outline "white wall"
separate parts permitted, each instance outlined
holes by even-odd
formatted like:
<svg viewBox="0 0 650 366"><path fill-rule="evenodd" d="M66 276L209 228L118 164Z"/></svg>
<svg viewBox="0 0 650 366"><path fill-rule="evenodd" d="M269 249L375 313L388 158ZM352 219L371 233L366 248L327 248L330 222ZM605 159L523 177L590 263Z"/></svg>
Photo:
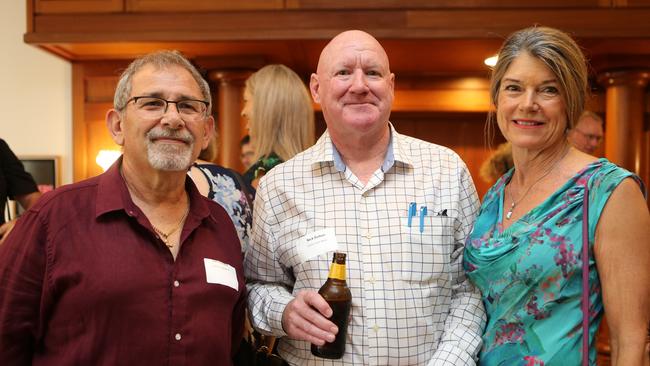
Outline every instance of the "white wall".
<svg viewBox="0 0 650 366"><path fill-rule="evenodd" d="M72 179L72 108L71 67L70 63L36 47L23 43L23 36L26 31L26 0L0 0L0 43L3 55L0 55L0 138L4 139L17 155L58 155L61 160L62 183L70 183Z"/></svg>

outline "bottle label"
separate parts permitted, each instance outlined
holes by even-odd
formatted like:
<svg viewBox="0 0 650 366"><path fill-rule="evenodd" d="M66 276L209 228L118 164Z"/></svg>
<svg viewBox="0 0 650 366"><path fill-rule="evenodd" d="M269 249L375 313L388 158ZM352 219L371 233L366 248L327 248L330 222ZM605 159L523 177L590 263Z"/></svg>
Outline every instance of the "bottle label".
<svg viewBox="0 0 650 366"><path fill-rule="evenodd" d="M329 278L342 280L345 281L346 279L346 266L343 264L332 263L329 275Z"/></svg>

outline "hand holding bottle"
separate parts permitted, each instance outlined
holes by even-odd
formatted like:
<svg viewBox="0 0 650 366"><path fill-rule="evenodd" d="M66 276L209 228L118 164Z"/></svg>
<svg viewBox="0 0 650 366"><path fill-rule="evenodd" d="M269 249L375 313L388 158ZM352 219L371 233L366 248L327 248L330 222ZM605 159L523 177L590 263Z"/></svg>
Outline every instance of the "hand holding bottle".
<svg viewBox="0 0 650 366"><path fill-rule="evenodd" d="M338 329L335 324L327 319L332 315L332 310L323 297L314 290L303 290L298 292L295 298L287 304L282 317L282 326L290 338L300 340L304 340L313 344L322 345L328 342L333 342L338 331Z"/></svg>

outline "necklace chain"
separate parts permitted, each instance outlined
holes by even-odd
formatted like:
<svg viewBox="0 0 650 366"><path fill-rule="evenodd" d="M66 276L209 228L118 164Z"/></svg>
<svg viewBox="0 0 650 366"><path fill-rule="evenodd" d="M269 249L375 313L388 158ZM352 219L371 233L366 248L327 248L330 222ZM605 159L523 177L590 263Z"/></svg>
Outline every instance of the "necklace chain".
<svg viewBox="0 0 650 366"><path fill-rule="evenodd" d="M170 243L169 237L177 231L181 226L184 222L189 212L189 204L185 211L185 212L181 218L177 223L170 231L166 233L161 230L155 226L151 222L151 225L154 230L160 237L164 244L169 248L173 248L175 245L175 243Z"/></svg>
<svg viewBox="0 0 650 366"><path fill-rule="evenodd" d="M525 191L518 200L514 200L512 193L512 185L508 193L509 197L511 201L511 205L506 215L506 219L510 220L512 216L514 208L525 198L528 193L535 185L541 181L547 176L555 169L568 153L569 149L568 148L561 157L539 178L532 183Z"/></svg>
<svg viewBox="0 0 650 366"><path fill-rule="evenodd" d="M183 215L180 219L172 229L166 233L161 230L154 225L150 222L153 229L159 236L161 240L168 248L173 248L175 245L175 243L170 243L169 237L175 233L182 225L187 217L189 213L190 208L189 201L186 208L186 209ZM131 186L130 182L125 178L122 171L122 167L120 165L120 174L129 189L135 191L135 188Z"/></svg>

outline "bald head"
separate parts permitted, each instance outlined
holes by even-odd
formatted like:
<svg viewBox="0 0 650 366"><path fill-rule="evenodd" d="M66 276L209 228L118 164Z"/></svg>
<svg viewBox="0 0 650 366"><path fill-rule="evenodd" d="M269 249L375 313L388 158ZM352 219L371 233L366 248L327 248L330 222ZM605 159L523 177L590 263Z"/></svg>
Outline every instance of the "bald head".
<svg viewBox="0 0 650 366"><path fill-rule="evenodd" d="M316 73L322 73L327 67L331 65L334 60L335 56L347 50L362 51L369 51L375 54L378 61L384 64L389 74L390 72L389 61L386 52L379 42L371 35L363 31L357 30L349 30L341 33L336 36L325 46L320 55Z"/></svg>
<svg viewBox="0 0 650 366"><path fill-rule="evenodd" d="M349 139L371 136L377 141L389 135L388 122L393 100L394 76L390 71L387 54L377 40L368 33L357 30L340 33L328 43L321 53L316 73L311 75L310 88L314 101L320 104L331 137L339 142Z"/></svg>

